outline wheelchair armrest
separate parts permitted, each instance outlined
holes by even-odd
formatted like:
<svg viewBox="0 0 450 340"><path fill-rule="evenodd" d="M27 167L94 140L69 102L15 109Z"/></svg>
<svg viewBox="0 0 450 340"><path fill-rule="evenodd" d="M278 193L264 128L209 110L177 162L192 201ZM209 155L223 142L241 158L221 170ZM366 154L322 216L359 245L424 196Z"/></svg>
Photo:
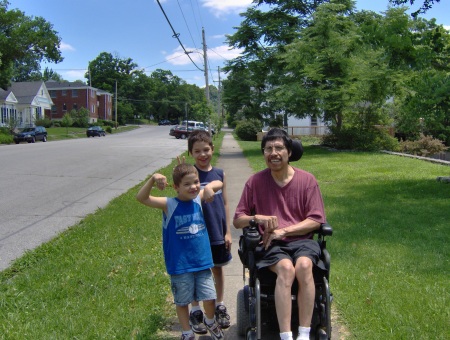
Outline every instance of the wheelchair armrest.
<svg viewBox="0 0 450 340"><path fill-rule="evenodd" d="M333 232L333 228L327 223L322 223L319 229L315 230L315 232L313 233L323 236L332 236Z"/></svg>

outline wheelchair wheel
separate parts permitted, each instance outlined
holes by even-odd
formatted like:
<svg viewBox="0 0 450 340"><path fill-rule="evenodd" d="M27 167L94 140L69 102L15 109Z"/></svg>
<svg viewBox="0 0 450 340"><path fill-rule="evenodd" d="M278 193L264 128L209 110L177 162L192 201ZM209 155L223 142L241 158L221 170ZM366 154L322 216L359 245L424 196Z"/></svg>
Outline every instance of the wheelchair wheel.
<svg viewBox="0 0 450 340"><path fill-rule="evenodd" d="M257 340L257 334L255 330L251 329L250 328L247 332L246 336L246 340Z"/></svg>
<svg viewBox="0 0 450 340"><path fill-rule="evenodd" d="M242 289L238 291L237 298L237 314L236 318L237 324L238 334L245 337L247 329L251 326L250 325L249 313L247 310L246 305L248 302L245 297L244 290L245 289Z"/></svg>

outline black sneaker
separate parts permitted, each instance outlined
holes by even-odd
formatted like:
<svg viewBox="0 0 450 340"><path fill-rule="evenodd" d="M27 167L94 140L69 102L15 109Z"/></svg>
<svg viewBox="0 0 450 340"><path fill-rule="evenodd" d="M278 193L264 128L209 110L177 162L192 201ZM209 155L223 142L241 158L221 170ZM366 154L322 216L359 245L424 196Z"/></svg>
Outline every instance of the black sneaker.
<svg viewBox="0 0 450 340"><path fill-rule="evenodd" d="M224 335L222 330L220 326L217 322L216 319L213 324L209 325L204 320L204 324L208 330L212 339L215 340L219 340L224 339Z"/></svg>
<svg viewBox="0 0 450 340"><path fill-rule="evenodd" d="M198 311L191 312L189 318L189 323L193 332L199 334L206 334L207 330L203 322L203 312L200 310L196 310Z"/></svg>
<svg viewBox="0 0 450 340"><path fill-rule="evenodd" d="M183 340L195 340L195 335L193 334L182 334L180 339Z"/></svg>
<svg viewBox="0 0 450 340"><path fill-rule="evenodd" d="M228 328L230 325L230 317L225 306L223 305L219 305L216 307L215 316L217 321L221 328L224 329Z"/></svg>

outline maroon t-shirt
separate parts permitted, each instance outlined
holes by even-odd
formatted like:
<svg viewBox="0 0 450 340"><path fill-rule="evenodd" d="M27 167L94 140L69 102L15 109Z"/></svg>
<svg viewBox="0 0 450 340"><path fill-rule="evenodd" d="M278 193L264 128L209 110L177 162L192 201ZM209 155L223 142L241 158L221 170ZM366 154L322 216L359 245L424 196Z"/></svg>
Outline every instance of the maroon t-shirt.
<svg viewBox="0 0 450 340"><path fill-rule="evenodd" d="M251 176L246 183L241 197L235 212L234 219L244 216L259 215L277 216L279 228L284 228L300 222L308 218L320 223L325 223L326 221L323 202L318 183L313 175L303 170L294 167L294 175L290 182L282 188L273 179L270 169L266 169ZM290 241L312 237L312 233L306 235L285 237L284 241ZM262 234L263 230L260 225L260 231Z"/></svg>

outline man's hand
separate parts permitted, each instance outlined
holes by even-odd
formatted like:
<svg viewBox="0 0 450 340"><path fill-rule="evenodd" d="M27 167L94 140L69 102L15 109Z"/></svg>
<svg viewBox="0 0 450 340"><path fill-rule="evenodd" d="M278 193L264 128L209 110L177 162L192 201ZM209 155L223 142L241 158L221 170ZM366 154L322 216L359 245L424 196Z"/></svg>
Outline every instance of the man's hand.
<svg viewBox="0 0 450 340"><path fill-rule="evenodd" d="M272 234L278 227L278 221L276 216L255 215L255 222L260 225L263 226L264 232L262 240L266 250L268 248L272 240L274 239Z"/></svg>

